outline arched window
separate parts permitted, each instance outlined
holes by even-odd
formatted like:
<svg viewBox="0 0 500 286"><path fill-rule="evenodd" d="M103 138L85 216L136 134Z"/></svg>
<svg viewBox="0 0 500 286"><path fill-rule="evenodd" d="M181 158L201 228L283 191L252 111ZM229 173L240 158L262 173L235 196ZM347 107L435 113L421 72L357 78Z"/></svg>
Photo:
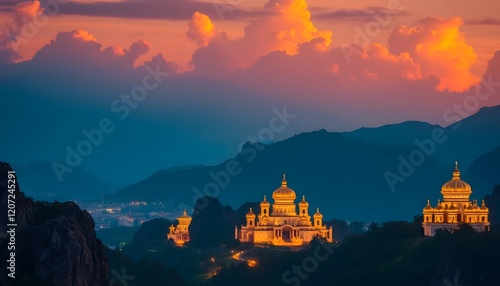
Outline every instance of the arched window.
<svg viewBox="0 0 500 286"><path fill-rule="evenodd" d="M267 214L267 209L264 209L263 213L266 214Z"/></svg>
<svg viewBox="0 0 500 286"><path fill-rule="evenodd" d="M251 220L250 219L249 224L251 227L253 222Z"/></svg>
<svg viewBox="0 0 500 286"><path fill-rule="evenodd" d="M305 214L305 209L303 209L302 212L302 214Z"/></svg>

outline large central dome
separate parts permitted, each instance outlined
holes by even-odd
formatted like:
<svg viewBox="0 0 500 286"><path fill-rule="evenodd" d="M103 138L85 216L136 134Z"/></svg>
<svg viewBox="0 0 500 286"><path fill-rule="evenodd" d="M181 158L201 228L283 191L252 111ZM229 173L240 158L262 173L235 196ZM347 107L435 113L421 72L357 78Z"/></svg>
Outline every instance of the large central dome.
<svg viewBox="0 0 500 286"><path fill-rule="evenodd" d="M295 200L296 198L296 194L294 190L288 187L287 188L287 183L285 174L284 173L281 187L280 187L273 192L272 197L274 200L278 199L278 200L282 199L291 200Z"/></svg>
<svg viewBox="0 0 500 286"><path fill-rule="evenodd" d="M458 199L466 201L469 201L470 194L472 193L471 187L467 182L460 180L460 172L458 169L458 163L456 162L455 169L453 173L453 178L442 186L441 192L445 201L448 199L454 199L454 200Z"/></svg>

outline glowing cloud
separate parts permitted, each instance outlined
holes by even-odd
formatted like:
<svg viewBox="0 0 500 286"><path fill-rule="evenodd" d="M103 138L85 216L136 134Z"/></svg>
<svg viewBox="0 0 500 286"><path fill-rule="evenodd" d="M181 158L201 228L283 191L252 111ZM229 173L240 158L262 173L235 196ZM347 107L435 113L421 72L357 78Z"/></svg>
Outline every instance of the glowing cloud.
<svg viewBox="0 0 500 286"><path fill-rule="evenodd" d="M311 21L311 16L305 0L270 0L265 5L261 14L246 26L243 38L235 40L230 40L225 33L219 33L214 35L212 26L208 17L199 13L194 14L189 25L188 36L202 47L193 55L193 63L197 72L208 73L212 76L216 76L214 70L227 72L243 68L249 68L261 57L275 51L282 51L289 55L297 54L300 45L319 38L323 40L315 42L315 49L325 51L331 43L332 32L325 30L321 31L317 29ZM212 39L207 43L207 38Z"/></svg>
<svg viewBox="0 0 500 286"><path fill-rule="evenodd" d="M421 71L423 76L436 76L440 81L437 90L463 91L478 82L478 78L469 71L471 66L476 60L477 56L471 47L466 43L464 38L460 33L459 28L463 23L461 19L457 17L447 19L432 17L424 19L417 27L409 27L401 25L394 30L389 39L390 51L395 54L407 52L415 62L421 66Z"/></svg>
<svg viewBox="0 0 500 286"><path fill-rule="evenodd" d="M87 66L107 66L132 67L135 61L138 57L147 53L150 48L147 42L140 40L132 44L128 50L117 46L108 47L102 50L102 46L92 34L84 30L75 30L68 32L60 32L50 44L46 45L33 57L33 61L41 62L66 63L78 63Z"/></svg>
<svg viewBox="0 0 500 286"><path fill-rule="evenodd" d="M264 7L264 15L255 20L246 27L244 40L253 42L257 41L265 44L262 53L278 50L284 51L290 55L296 54L299 45L320 37L325 39L324 45L326 49L331 43L332 32L327 30L319 31L311 21L311 15L309 11L305 0L270 0Z"/></svg>
<svg viewBox="0 0 500 286"><path fill-rule="evenodd" d="M203 47L208 45L209 41L213 39L215 35L215 27L212 22L210 18L205 14L199 12L195 12L192 16L189 25L189 29L187 33L188 38L195 42L198 46Z"/></svg>
<svg viewBox="0 0 500 286"><path fill-rule="evenodd" d="M9 63L13 63L22 59L18 51L18 37L23 34L23 29L37 16L43 14L43 8L40 7L40 1L30 1L28 2L20 2L13 8L12 17L10 21L5 24L0 35L0 62Z"/></svg>

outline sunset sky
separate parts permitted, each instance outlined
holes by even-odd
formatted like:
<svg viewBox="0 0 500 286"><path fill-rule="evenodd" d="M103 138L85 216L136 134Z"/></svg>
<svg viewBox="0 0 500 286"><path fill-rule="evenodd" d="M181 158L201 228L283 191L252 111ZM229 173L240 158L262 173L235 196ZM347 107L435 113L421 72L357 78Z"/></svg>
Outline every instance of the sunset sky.
<svg viewBox="0 0 500 286"><path fill-rule="evenodd" d="M480 107L500 104L500 53L500 1L410 0L366 0L350 1L300 0L225 0L203 1L165 0L105 1L4 1L0 1L0 120L12 124L1 126L0 157L20 163L42 160L59 160L65 157L65 146L78 144L83 130L98 126L99 120L113 113L109 106L123 93L130 93L146 74L146 68L159 68L170 74L131 115L82 165L121 182L129 175L102 165L104 158L120 164L136 159L149 166L136 173L137 179L159 168L191 163L216 163L237 153L239 143L267 125L275 107L281 111L285 105L298 118L272 140L281 140L294 134L324 128L330 131L346 131L365 126L377 126L411 120L427 121L434 124L447 125L477 111ZM468 105L465 112L456 111L457 105ZM487 85L479 84L484 76ZM124 152L132 157L123 159Z"/></svg>

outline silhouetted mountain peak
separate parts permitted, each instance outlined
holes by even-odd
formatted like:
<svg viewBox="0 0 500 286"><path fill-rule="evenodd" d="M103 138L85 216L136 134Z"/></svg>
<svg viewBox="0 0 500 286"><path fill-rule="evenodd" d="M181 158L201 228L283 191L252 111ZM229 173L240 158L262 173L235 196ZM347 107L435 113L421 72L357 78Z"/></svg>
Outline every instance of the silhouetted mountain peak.
<svg viewBox="0 0 500 286"><path fill-rule="evenodd" d="M18 224L16 234L16 279L23 285L89 285L108 285L108 261L104 251L104 246L96 237L94 229L94 222L88 211L83 211L73 202L60 203L34 202L20 191L19 186L16 179L16 219ZM1 197L0 213L7 218L7 181L0 181L0 188ZM9 164L0 162L0 173L5 174L12 169ZM2 247L0 251L1 257L7 257L7 247ZM7 245L7 237L1 235L0 240L0 245ZM6 278L5 272L7 268L3 266L1 272L2 280ZM6 233L1 224L2 235Z"/></svg>

